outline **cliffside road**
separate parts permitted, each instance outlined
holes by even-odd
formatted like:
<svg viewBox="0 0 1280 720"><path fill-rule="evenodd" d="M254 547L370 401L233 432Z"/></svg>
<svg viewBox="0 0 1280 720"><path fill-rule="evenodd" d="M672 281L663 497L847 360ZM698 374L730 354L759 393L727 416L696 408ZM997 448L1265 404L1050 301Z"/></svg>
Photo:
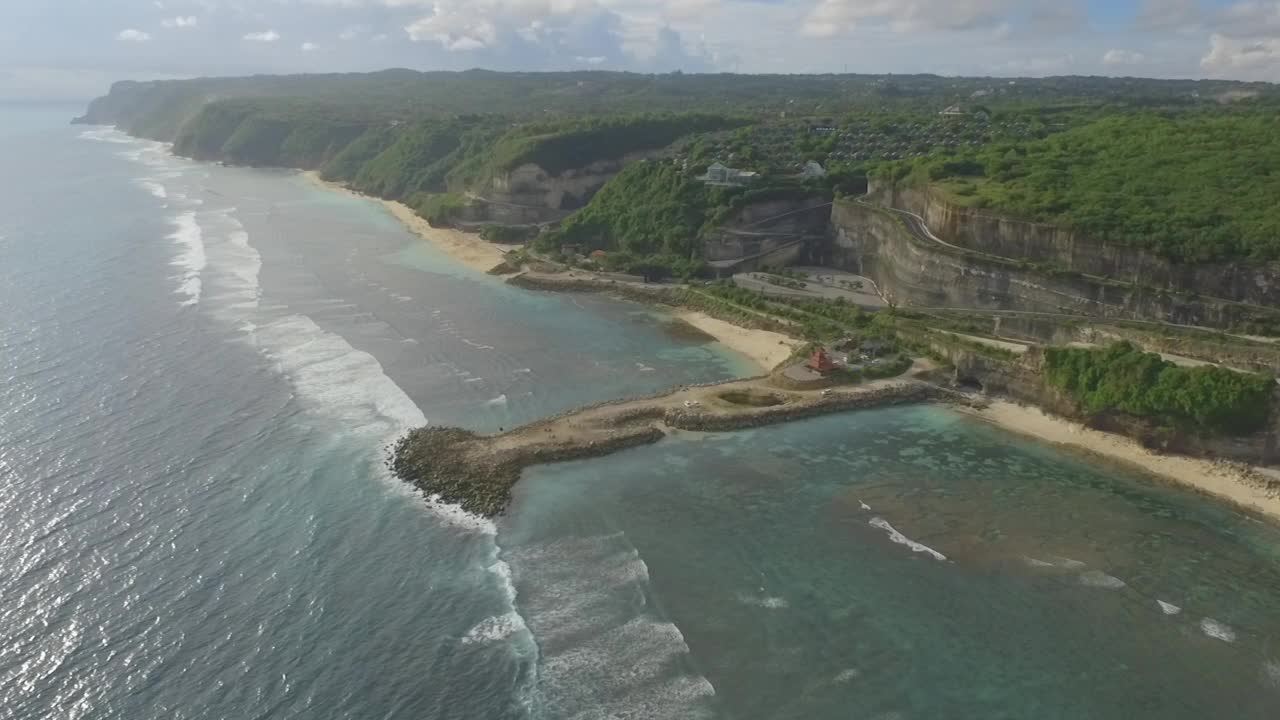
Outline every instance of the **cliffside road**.
<svg viewBox="0 0 1280 720"><path fill-rule="evenodd" d="M772 223L781 219L830 207L833 205L833 201L817 205L790 211L762 219L739 228L738 231L745 231L753 228Z"/></svg>
<svg viewBox="0 0 1280 720"><path fill-rule="evenodd" d="M974 250L945 241L931 232L923 218L911 212L856 199L856 203L872 209L888 212L902 219L905 227L918 239L924 242L932 243L973 256L1004 263L1012 262L1014 259ZM961 311L990 314L1040 316L1048 318L1081 318L1090 316L1070 313L1056 313L1041 311L992 310L977 308L912 306L916 309L930 311ZM1124 322L1138 323L1155 327L1167 327L1223 334L1254 342L1277 343L1275 339L1224 332L1219 329L1164 321L1152 321L1125 317ZM1087 274L1080 274L1085 278L1102 283L1114 282L1111 279ZM1235 302L1226 299L1204 296L1209 299L1226 303ZM1247 303L1236 304L1269 309ZM1120 306L1110 306L1122 310Z"/></svg>

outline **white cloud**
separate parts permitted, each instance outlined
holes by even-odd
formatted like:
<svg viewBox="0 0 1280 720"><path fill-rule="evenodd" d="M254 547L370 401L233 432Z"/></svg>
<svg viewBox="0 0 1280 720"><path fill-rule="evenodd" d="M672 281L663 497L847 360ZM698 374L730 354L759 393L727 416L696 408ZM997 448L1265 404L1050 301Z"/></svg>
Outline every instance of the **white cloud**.
<svg viewBox="0 0 1280 720"><path fill-rule="evenodd" d="M273 30L247 33L242 38L247 41L269 43L273 43L281 39L281 35Z"/></svg>
<svg viewBox="0 0 1280 720"><path fill-rule="evenodd" d="M300 49L304 52L312 52L316 51L320 49L319 45L313 42L305 42L301 44Z"/></svg>
<svg viewBox="0 0 1280 720"><path fill-rule="evenodd" d="M140 43L149 41L152 37L149 33L139 30L130 28L120 31L117 36L118 40L127 42Z"/></svg>
<svg viewBox="0 0 1280 720"><path fill-rule="evenodd" d="M197 27L199 22L198 17L194 16L180 16L172 18L161 20L161 25L166 28L193 28Z"/></svg>
<svg viewBox="0 0 1280 720"><path fill-rule="evenodd" d="M1102 64L1109 66L1119 66L1136 65L1144 63L1146 58L1142 53L1134 51L1121 49L1110 49L1102 56Z"/></svg>
<svg viewBox="0 0 1280 720"><path fill-rule="evenodd" d="M863 24L886 24L896 32L940 30L966 30L984 27L996 27L1006 20L1006 16L1015 4L1015 0L820 0L805 20L802 29L804 34L814 37L830 37L853 30Z"/></svg>
<svg viewBox="0 0 1280 720"><path fill-rule="evenodd" d="M1280 38L1271 37L1255 38L1235 38L1214 32L1210 37L1210 49L1201 61L1201 67L1212 76L1274 81L1280 79Z"/></svg>
<svg viewBox="0 0 1280 720"><path fill-rule="evenodd" d="M642 60L653 59L659 50L672 50L665 34L679 25L686 31L699 28L709 15L723 7L723 0L384 0L385 2L430 7L429 13L409 23L404 29L412 41L435 43L449 51L468 51L481 50L527 52L534 46L542 49L542 55L570 62L576 57L594 57L625 53Z"/></svg>
<svg viewBox="0 0 1280 720"><path fill-rule="evenodd" d="M591 65L598 65L607 61L607 57L603 56L575 56L574 61L579 63Z"/></svg>
<svg viewBox="0 0 1280 720"><path fill-rule="evenodd" d="M485 48L489 46L482 40L469 36L465 35L450 40L445 46L448 50L457 52L462 51L471 51Z"/></svg>

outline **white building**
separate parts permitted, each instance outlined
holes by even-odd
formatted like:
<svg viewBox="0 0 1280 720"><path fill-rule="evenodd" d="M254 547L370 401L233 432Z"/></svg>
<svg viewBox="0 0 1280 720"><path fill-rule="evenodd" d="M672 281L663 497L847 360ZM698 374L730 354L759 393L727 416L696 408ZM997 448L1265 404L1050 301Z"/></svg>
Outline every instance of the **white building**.
<svg viewBox="0 0 1280 720"><path fill-rule="evenodd" d="M744 171L728 167L721 163L717 162L709 166L706 175L701 178L707 183L713 185L736 186L750 184L759 178L759 173L751 171Z"/></svg>

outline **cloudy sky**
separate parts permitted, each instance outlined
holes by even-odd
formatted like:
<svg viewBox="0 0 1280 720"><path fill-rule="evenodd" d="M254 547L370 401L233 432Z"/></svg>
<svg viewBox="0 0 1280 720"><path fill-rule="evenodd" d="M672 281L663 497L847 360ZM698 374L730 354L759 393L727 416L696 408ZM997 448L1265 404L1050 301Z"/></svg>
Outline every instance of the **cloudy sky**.
<svg viewBox="0 0 1280 720"><path fill-rule="evenodd" d="M534 70L589 68L644 71L843 72L1015 75L1090 74L1280 80L1280 0L0 0L0 99L80 99L102 93L114 79L262 73L344 71L405 67L420 69L484 68Z"/></svg>

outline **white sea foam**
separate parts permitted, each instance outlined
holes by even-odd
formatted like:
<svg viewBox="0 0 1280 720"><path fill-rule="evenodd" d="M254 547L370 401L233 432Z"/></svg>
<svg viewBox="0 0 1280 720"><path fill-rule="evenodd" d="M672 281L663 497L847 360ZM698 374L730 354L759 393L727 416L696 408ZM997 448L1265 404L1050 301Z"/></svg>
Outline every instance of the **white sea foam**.
<svg viewBox="0 0 1280 720"><path fill-rule="evenodd" d="M506 407L508 404L508 399L505 394L501 394L485 403L490 407Z"/></svg>
<svg viewBox="0 0 1280 720"><path fill-rule="evenodd" d="M501 641L527 629L524 619L519 613L514 610L503 615L486 618L475 626L462 638L461 643L465 645Z"/></svg>
<svg viewBox="0 0 1280 720"><path fill-rule="evenodd" d="M168 199L168 194L166 188L157 180L152 178L138 180L138 184L156 198L163 199Z"/></svg>
<svg viewBox="0 0 1280 720"><path fill-rule="evenodd" d="M1127 582L1098 570L1090 570L1080 574L1079 581L1085 586L1107 589L1119 589L1125 587Z"/></svg>
<svg viewBox="0 0 1280 720"><path fill-rule="evenodd" d="M477 343L470 340L466 338L461 338L461 341L465 344L471 347L482 350L494 350L495 347L488 345Z"/></svg>
<svg viewBox="0 0 1280 720"><path fill-rule="evenodd" d="M138 141L113 127L99 127L86 130L80 133L79 137L83 139L118 144L136 144Z"/></svg>
<svg viewBox="0 0 1280 720"><path fill-rule="evenodd" d="M1178 606L1161 600L1156 600L1157 603L1164 614L1170 616L1179 614L1182 610L1182 608Z"/></svg>
<svg viewBox="0 0 1280 720"><path fill-rule="evenodd" d="M1235 641L1237 637L1235 630L1229 626L1214 619L1210 618L1205 618L1201 620L1200 627L1202 631L1206 636L1226 642L1231 643Z"/></svg>
<svg viewBox="0 0 1280 720"><path fill-rule="evenodd" d="M833 683L838 684L846 684L856 679L861 674L856 668L849 668L842 671L833 679Z"/></svg>
<svg viewBox="0 0 1280 720"><path fill-rule="evenodd" d="M780 597L763 595L739 594L738 601L744 604L769 609L785 609L789 607L789 602L784 598Z"/></svg>
<svg viewBox="0 0 1280 720"><path fill-rule="evenodd" d="M507 553L520 578L520 607L541 649L540 679L544 697L556 716L572 718L698 718L706 711L705 702L716 691L706 679L694 674L671 675L690 649L677 626L654 615L643 599L649 580L647 565L621 532L613 535L562 539L550 543L511 549Z"/></svg>
<svg viewBox="0 0 1280 720"><path fill-rule="evenodd" d="M177 229L169 237L180 247L180 254L171 262L174 266L182 269L181 282L179 292L187 297L182 305L194 305L199 302L202 291L202 280L201 275L207 264L202 228L197 221L195 212L181 213L173 222Z"/></svg>
<svg viewBox="0 0 1280 720"><path fill-rule="evenodd" d="M356 349L340 336L324 331L309 316L289 315L261 325L255 334L264 352L278 363L280 371L289 376L311 409L342 421L345 426L357 432L390 437L408 429L426 424L426 418L416 404L386 375L377 359L368 353Z"/></svg>
<svg viewBox="0 0 1280 720"><path fill-rule="evenodd" d="M1280 688L1280 660L1268 660L1263 664L1262 671L1263 681L1268 685L1274 688Z"/></svg>
<svg viewBox="0 0 1280 720"><path fill-rule="evenodd" d="M898 531L888 522L882 518L876 517L869 521L869 525L886 531L891 541L908 547L917 553L927 554L939 561L947 561L946 556L939 552L925 545L910 539Z"/></svg>

